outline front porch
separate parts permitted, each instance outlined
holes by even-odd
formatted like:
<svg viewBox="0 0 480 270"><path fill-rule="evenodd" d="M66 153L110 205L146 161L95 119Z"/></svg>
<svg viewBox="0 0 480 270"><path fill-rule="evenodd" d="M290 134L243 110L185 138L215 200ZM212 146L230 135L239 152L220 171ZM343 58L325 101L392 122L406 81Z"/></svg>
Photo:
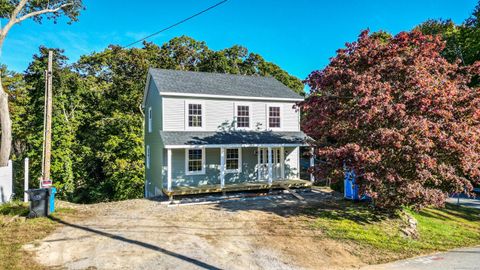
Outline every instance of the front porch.
<svg viewBox="0 0 480 270"><path fill-rule="evenodd" d="M300 179L300 147L309 147L305 140L305 135L300 132L270 132L236 131L234 132L161 132L162 140L165 144L163 149L162 176L162 183L161 192L170 197L177 195L189 195L193 194L243 191L285 188L307 188L312 185L313 175L308 179Z"/></svg>
<svg viewBox="0 0 480 270"><path fill-rule="evenodd" d="M170 191L166 188L163 189L164 194L170 197L180 195L188 195L208 193L232 192L258 190L277 189L286 187L289 188L309 188L312 186L312 182L310 181L298 179L278 179L272 181L272 184L267 181L257 182L245 182L226 185L223 189L221 185L186 186L178 186L172 187Z"/></svg>

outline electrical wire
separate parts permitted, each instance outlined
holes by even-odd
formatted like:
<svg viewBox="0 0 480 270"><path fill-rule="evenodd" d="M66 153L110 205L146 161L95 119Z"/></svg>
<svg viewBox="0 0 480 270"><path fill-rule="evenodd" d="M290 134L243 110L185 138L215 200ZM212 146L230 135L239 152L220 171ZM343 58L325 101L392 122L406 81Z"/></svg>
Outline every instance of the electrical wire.
<svg viewBox="0 0 480 270"><path fill-rule="evenodd" d="M210 10L215 8L220 5L228 1L229 0L223 0L201 11L182 20L169 26L158 31L147 36L129 44L123 47L125 48L129 47L145 40L161 33L168 30L185 22Z"/></svg>

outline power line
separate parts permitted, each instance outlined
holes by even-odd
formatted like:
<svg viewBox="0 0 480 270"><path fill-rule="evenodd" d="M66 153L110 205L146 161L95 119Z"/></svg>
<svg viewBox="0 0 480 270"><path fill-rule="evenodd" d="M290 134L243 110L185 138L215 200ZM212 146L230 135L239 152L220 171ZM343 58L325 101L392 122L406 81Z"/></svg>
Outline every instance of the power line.
<svg viewBox="0 0 480 270"><path fill-rule="evenodd" d="M183 23L212 9L228 1L229 0L224 0L222 1L217 3L201 11L182 20L167 27L149 35L143 38L124 46L124 48L129 47L133 45L143 41L149 38L159 34L174 27Z"/></svg>

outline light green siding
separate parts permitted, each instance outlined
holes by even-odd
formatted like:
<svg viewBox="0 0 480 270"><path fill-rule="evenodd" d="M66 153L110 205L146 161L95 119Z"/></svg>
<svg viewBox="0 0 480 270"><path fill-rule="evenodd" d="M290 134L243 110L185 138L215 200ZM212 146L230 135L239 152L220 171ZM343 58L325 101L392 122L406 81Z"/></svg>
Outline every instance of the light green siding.
<svg viewBox="0 0 480 270"><path fill-rule="evenodd" d="M206 167L205 174L197 175L185 175L186 166L185 161L186 158L185 149L172 149L172 186L191 186L214 185L220 185L220 148L207 148L205 154L205 165ZM241 172L225 173L225 185L243 182L258 182L257 169L258 158L256 154L257 148L255 147L242 148L242 168ZM285 178L298 178L298 147L285 147ZM163 158L164 161L163 166L164 179L166 179L166 174L167 166L166 161L167 151L165 148ZM164 189L168 186L165 180L163 184Z"/></svg>
<svg viewBox="0 0 480 270"><path fill-rule="evenodd" d="M279 106L281 109L281 131L300 131L299 122L299 112L294 108L295 102L289 102L262 101L252 100L220 99L200 99L180 97L163 97L164 109L164 114L165 118L163 130L168 131L176 131L189 130L185 125L185 106L186 102L193 102L197 101L204 104L204 108L205 124L202 130L207 131L217 131L220 125L226 122L231 123L235 118L235 107L240 104L250 106L250 118L251 125L250 129L255 130L258 125L261 130L267 130L267 106Z"/></svg>
<svg viewBox="0 0 480 270"><path fill-rule="evenodd" d="M145 133L145 156L147 155L146 146L149 145L150 149L150 169L145 165L145 173L146 197L150 197L160 195L162 195L161 191L162 183L162 168L161 164L163 164L163 145L159 137L159 132L162 128L162 99L153 81L150 81L148 88L148 92L145 104L144 112L145 116L144 135ZM152 111L152 122L151 133L148 127L149 123L148 116L150 107Z"/></svg>

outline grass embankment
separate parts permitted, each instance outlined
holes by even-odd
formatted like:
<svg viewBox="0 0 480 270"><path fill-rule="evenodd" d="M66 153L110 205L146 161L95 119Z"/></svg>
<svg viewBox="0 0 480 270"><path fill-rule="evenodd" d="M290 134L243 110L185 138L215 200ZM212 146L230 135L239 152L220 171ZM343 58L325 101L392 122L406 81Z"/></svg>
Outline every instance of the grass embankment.
<svg viewBox="0 0 480 270"><path fill-rule="evenodd" d="M403 236L400 229L405 226L405 221L398 216L391 216L372 211L366 204L360 203L342 202L334 208L309 209L308 214L314 218L311 224L314 228L320 229L324 232L326 237L345 242L353 247L354 253L367 263L379 263L450 249L460 247L471 246L480 244L480 210L447 204L444 209L427 209L417 212L408 209L404 210L418 221L417 229L419 233L418 239L411 239Z"/></svg>
<svg viewBox="0 0 480 270"><path fill-rule="evenodd" d="M45 217L33 219L24 218L28 215L28 205L21 202L12 202L0 206L0 269L28 269L32 270L45 268L35 262L32 257L28 252L21 250L22 245L43 238L53 231L60 224L50 219ZM74 209L60 208L52 215L55 217L64 217L74 214Z"/></svg>

